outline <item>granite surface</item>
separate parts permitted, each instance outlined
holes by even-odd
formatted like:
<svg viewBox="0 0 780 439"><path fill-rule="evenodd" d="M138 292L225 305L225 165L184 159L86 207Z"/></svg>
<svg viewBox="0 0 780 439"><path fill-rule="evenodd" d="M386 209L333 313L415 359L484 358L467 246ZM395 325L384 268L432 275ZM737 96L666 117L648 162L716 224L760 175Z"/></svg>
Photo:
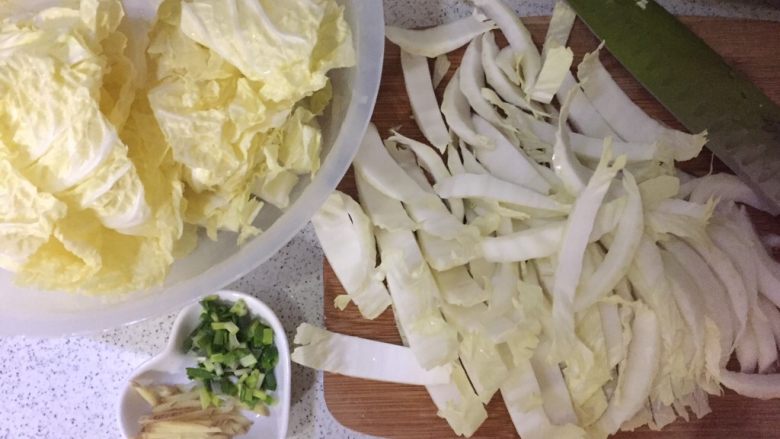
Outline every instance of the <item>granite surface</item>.
<svg viewBox="0 0 780 439"><path fill-rule="evenodd" d="M175 315L167 315L97 335L48 339L17 337L0 338L0 439L120 439L116 416L118 392L136 367L163 348ZM290 335L301 321L322 325L322 254L310 225L300 233L275 257L229 287L253 294L265 301L277 312ZM293 366L293 401L289 434L295 438L335 438L364 437L340 426L327 411L323 396L322 374ZM445 22L470 13L467 2L460 0L385 0L384 5L387 23L401 26L427 26ZM662 4L677 14L726 16L780 21L780 2L768 0L675 1L663 0ZM521 15L545 15L550 13L554 2L545 0L512 0L512 4Z"/></svg>

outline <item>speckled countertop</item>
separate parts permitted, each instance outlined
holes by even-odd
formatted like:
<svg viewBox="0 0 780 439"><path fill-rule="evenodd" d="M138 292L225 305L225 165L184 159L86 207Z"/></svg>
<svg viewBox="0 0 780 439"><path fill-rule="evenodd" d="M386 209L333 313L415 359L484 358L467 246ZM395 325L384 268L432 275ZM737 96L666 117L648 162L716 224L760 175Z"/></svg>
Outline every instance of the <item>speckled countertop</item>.
<svg viewBox="0 0 780 439"><path fill-rule="evenodd" d="M116 418L116 406L119 389L136 367L163 348L175 315L168 315L97 335L48 339L17 337L0 338L0 439L120 439ZM278 255L229 287L256 295L269 304L279 315L289 334L303 321L322 325L322 254L310 225L296 236ZM294 365L290 438L333 438L364 437L340 426L327 411L323 395L322 375ZM408 27L435 25L467 14L470 10L464 0L385 0L385 11L387 23ZM677 14L756 18L780 21L780 3L775 0L661 0L662 4ZM553 0L511 0L520 15L545 15L551 12Z"/></svg>

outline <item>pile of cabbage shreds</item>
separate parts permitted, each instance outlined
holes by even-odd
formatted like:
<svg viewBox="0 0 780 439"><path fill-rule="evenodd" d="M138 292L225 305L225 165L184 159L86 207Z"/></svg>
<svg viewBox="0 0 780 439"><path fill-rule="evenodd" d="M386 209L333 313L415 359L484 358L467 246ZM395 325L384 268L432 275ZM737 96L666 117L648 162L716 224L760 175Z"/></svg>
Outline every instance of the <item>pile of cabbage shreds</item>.
<svg viewBox="0 0 780 439"><path fill-rule="evenodd" d="M598 50L586 56L571 75L572 51L565 47L575 15L564 3L556 6L541 54L516 15L498 0L474 0L478 13L455 22L426 30L387 29L387 38L401 46L401 62L414 117L430 146L394 132L383 143L375 127L370 126L354 163L359 202L335 192L313 220L324 251L348 295L336 298L338 308L353 302L365 318L374 319L391 305L405 347L336 334L305 324L298 328L293 360L307 366L356 377L425 386L442 417L458 435L472 435L487 417L485 405L499 392L522 438L601 438L645 425L657 430L677 419L708 414L708 395L720 395L723 385L749 397L780 397L780 375L775 374L780 336L780 268L765 251L746 213L735 201L761 207L760 201L734 177L724 174L695 178L675 170L674 163L696 157L705 143L705 133L693 135L663 127L631 102L600 63ZM462 62L437 103L433 89L448 64L446 53L468 43ZM510 46L499 49L492 30L499 27ZM740 372L725 369L735 351ZM428 58L436 58L433 74L428 71Z"/></svg>
<svg viewBox="0 0 780 439"><path fill-rule="evenodd" d="M40 2L13 0L0 3L0 220L0 267L15 272L19 283L45 289L101 293L133 291L161 284L174 260L195 248L200 227L214 240L220 230L237 233L239 243L261 232L252 222L266 203L285 210L291 191L301 177L319 170L321 133L316 119L331 98L328 70L355 64L352 37L341 7L333 0L291 0L279 3L255 0L164 0L159 6L155 24L126 16L120 0L64 0L42 10L33 10Z"/></svg>

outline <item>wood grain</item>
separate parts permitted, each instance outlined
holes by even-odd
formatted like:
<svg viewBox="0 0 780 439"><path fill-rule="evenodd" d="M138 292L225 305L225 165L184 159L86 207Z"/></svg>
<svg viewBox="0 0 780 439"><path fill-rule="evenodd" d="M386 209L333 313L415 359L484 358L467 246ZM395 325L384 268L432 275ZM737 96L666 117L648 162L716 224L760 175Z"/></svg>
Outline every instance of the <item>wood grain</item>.
<svg viewBox="0 0 780 439"><path fill-rule="evenodd" d="M368 381L325 373L325 398L329 409L336 419L348 428L377 436L396 438L443 438L455 437L444 420L436 416L436 409L424 388ZM776 103L780 100L780 23L757 21L683 17L684 22L730 63L763 89ZM744 398L728 391L723 396L711 398L713 413L701 420L676 422L659 433L644 429L633 432L622 432L614 437L621 439L690 438L780 438L780 401L762 401ZM422 136L412 119L399 61L399 49L389 42L386 46L384 70L373 121L384 136L392 128L400 128L405 135L423 140ZM390 309L373 321L363 320L352 304L344 312L333 308L333 299L344 291L326 261L324 268L325 325L331 331L392 343L401 344ZM602 57L603 62L629 96L651 115L674 127L680 127L679 123L606 52ZM510 438L518 437L498 393L487 407L489 417L473 437L479 438ZM575 53L575 63L586 52L596 47L598 41L579 21L573 30L570 45ZM727 169L706 150L696 159L680 164L681 169L702 176L712 167L719 172ZM759 231L780 233L780 220L760 212L750 211ZM545 35L548 17L523 18L536 41L541 42ZM346 193L355 194L354 180L350 171L338 187ZM462 50L450 56L453 66L437 92L440 100L443 87L459 62Z"/></svg>

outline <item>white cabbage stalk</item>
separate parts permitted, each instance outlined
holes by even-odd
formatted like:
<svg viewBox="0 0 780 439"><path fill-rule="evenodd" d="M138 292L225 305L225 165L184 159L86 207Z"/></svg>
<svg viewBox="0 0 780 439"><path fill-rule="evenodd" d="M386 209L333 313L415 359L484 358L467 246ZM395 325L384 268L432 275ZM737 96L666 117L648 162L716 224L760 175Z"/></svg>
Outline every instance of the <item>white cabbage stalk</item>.
<svg viewBox="0 0 780 439"><path fill-rule="evenodd" d="M450 383L446 384L425 386L438 410L437 415L445 419L455 434L469 437L474 434L479 427L487 418L487 412L484 406L475 393L463 368L458 361L452 364L454 365Z"/></svg>
<svg viewBox="0 0 780 439"><path fill-rule="evenodd" d="M768 248L773 249L780 248L780 235L772 233L770 233L761 237L760 241Z"/></svg>
<svg viewBox="0 0 780 439"><path fill-rule="evenodd" d="M620 223L626 208L627 201L627 197L623 196L602 204L592 231L590 235L589 242L593 242L598 241L608 234L614 231Z"/></svg>
<svg viewBox="0 0 780 439"><path fill-rule="evenodd" d="M748 326L736 346L735 349L736 356L740 366L740 371L743 373L755 373L758 363L759 356L758 343L755 333L752 327Z"/></svg>
<svg viewBox="0 0 780 439"><path fill-rule="evenodd" d="M709 234L716 246L720 248L728 257L740 273L747 296L748 305L752 311L757 304L758 298L758 270L759 264L756 264L755 257L755 251L750 247L749 242L742 239L729 228L714 222L708 228Z"/></svg>
<svg viewBox="0 0 780 439"><path fill-rule="evenodd" d="M516 263L501 263L491 279L491 284L489 300L489 309L495 316L503 313L512 307L512 301L517 295L519 268Z"/></svg>
<svg viewBox="0 0 780 439"><path fill-rule="evenodd" d="M728 295L735 323L735 341L738 342L745 331L747 327L747 323L749 304L748 294L742 277L733 264L727 255L722 252L718 247L710 243L701 243L697 240L684 237L684 241L693 248L708 264L726 288Z"/></svg>
<svg viewBox="0 0 780 439"><path fill-rule="evenodd" d="M486 168L480 163L479 163L474 154L472 154L465 144L461 142L459 145L460 156L461 155L463 159L463 165L465 173L485 175L489 174Z"/></svg>
<svg viewBox="0 0 780 439"><path fill-rule="evenodd" d="M690 200L699 203L703 203L712 198L717 198L723 202L728 201L732 201L746 204L760 210L767 211L766 203L746 184L736 176L732 174L720 173L703 176L690 181L683 185L683 195L690 194Z"/></svg>
<svg viewBox="0 0 780 439"><path fill-rule="evenodd" d="M574 96L571 106L571 122L579 131L588 136L600 138L616 135L603 118L583 94L578 93ZM566 46L577 14L563 1L557 1L553 10L542 51L542 60L546 61L548 54L552 49ZM572 73L566 70L559 86L557 87L556 96L560 102L564 101L573 88L578 87ZM596 154L594 158L598 159L600 154Z"/></svg>
<svg viewBox="0 0 780 439"><path fill-rule="evenodd" d="M392 138L388 138L382 141L388 153L395 161L419 187L429 194L433 194L432 186L427 177L416 156L412 150L405 145L400 144ZM398 135L396 131L391 131L394 135L403 136ZM435 201L431 197L430 201Z"/></svg>
<svg viewBox="0 0 780 439"><path fill-rule="evenodd" d="M483 11L486 16L493 20L503 33L513 50L522 55L521 62L524 84L523 89L527 92L533 89L538 74L541 68L541 58L538 50L533 41L529 32L520 19L509 6L501 0L473 0L474 4Z"/></svg>
<svg viewBox="0 0 780 439"><path fill-rule="evenodd" d="M720 381L726 387L731 389L744 396L761 399L769 399L780 398L780 374L766 374L768 375L738 373L723 369L720 373Z"/></svg>
<svg viewBox="0 0 780 439"><path fill-rule="evenodd" d="M350 197L336 190L311 219L322 248L335 273L351 300L355 303L364 318L373 319L380 315L391 303L389 295L376 270L376 248L373 232L373 226L359 205Z"/></svg>
<svg viewBox="0 0 780 439"><path fill-rule="evenodd" d="M735 336L731 309L728 296L725 288L708 264L688 245L676 238L662 243L672 256L676 258L681 267L686 270L697 285L707 310L707 314L716 324L719 330L721 353L721 367L725 366L733 349Z"/></svg>
<svg viewBox="0 0 780 439"><path fill-rule="evenodd" d="M598 309L604 336L605 346L607 351L609 368L614 368L624 359L626 350L624 344L624 340L620 312L617 304L611 303L598 303Z"/></svg>
<svg viewBox="0 0 780 439"><path fill-rule="evenodd" d="M361 145L354 160L355 169L373 186L382 193L394 199L408 203L420 202L425 203L435 203L436 200L431 200L431 195L426 192L413 180L407 174L393 159L383 145L377 129L373 124L369 124Z"/></svg>
<svg viewBox="0 0 780 439"><path fill-rule="evenodd" d="M570 118L571 122L578 131L584 135L597 138L614 137L619 137L596 108L584 93L576 93L572 101ZM556 95L559 102L565 100L566 96L574 90L580 87L573 75L570 72L565 75Z"/></svg>
<svg viewBox="0 0 780 439"><path fill-rule="evenodd" d="M704 300L700 297L703 293L697 291L698 286L681 266L677 260L663 249L661 253L664 266L664 272L668 275L670 289L680 312L689 329L689 335L693 340L695 352L691 352L693 360L689 366L696 376L704 365L703 350L705 346L704 322L705 314Z"/></svg>
<svg viewBox="0 0 780 439"><path fill-rule="evenodd" d="M477 244L479 240L479 230L473 227L463 225L458 217L450 213L439 198L434 197L430 203L406 203L406 208L412 217L420 226L418 233L419 244L427 262L436 270L446 270L465 263L479 256ZM390 154L407 173L411 177L426 191L433 193L433 189L420 168L414 154L407 150L398 148L394 139L399 139L415 147L422 157L426 158L433 175L450 175L439 156L425 153L431 151L428 146L396 134L387 141ZM457 211L463 207L460 199L454 199L449 203L457 208L452 211ZM441 232L449 230L446 234Z"/></svg>
<svg viewBox="0 0 780 439"><path fill-rule="evenodd" d="M429 70L427 58L409 53L401 49L401 62L405 85L414 118L421 131L428 141L443 153L451 140L446 126L439 110L439 106L434 93L434 87Z"/></svg>
<svg viewBox="0 0 780 439"><path fill-rule="evenodd" d="M374 226L387 230L416 230L417 226L415 222L408 216L402 205L375 188L363 177L361 172L356 170L355 177L360 203L364 208Z"/></svg>
<svg viewBox="0 0 780 439"><path fill-rule="evenodd" d="M446 54L442 54L435 58L433 70L432 75L432 81L434 89L438 88L441 83L448 72L451 66L451 62Z"/></svg>
<svg viewBox="0 0 780 439"><path fill-rule="evenodd" d="M677 177L668 175L660 175L641 182L639 188L645 208L649 210L653 210L657 209L666 212L680 214L685 214L695 217L706 217L705 220L708 219L712 212L706 209L706 203L700 204L687 202L674 198L679 193L680 181Z"/></svg>
<svg viewBox="0 0 780 439"><path fill-rule="evenodd" d="M438 154L429 146L415 140L402 135L394 131L392 136L387 139L408 146L414 153L418 160L418 163L433 177L434 181L439 181L452 175L450 172L439 154ZM452 213L455 217L461 219L464 215L464 208L462 200L458 199L451 199L446 201Z"/></svg>
<svg viewBox="0 0 780 439"><path fill-rule="evenodd" d="M450 363L457 355L457 336L455 330L444 321L438 308L440 294L429 268L425 262L412 232L404 231L387 231L379 230L377 234L383 268L386 272L389 290L393 300L393 309L399 321L410 346L421 366L428 369Z"/></svg>
<svg viewBox="0 0 780 439"><path fill-rule="evenodd" d="M479 230L475 227L469 226L469 233L465 233L456 239L445 239L429 233L424 230L418 231L418 241L427 263L435 270L448 270L467 263L481 256L479 245L480 237Z"/></svg>
<svg viewBox="0 0 780 439"><path fill-rule="evenodd" d="M607 366L609 361L603 330L599 313L597 308L593 307L577 316L577 334L580 341L570 357L564 361L566 366L562 369L579 424L585 426L590 425L598 419L606 409L608 402L603 387L614 380L612 372Z"/></svg>
<svg viewBox="0 0 780 439"><path fill-rule="evenodd" d="M447 152L447 167L451 175L462 174L467 172L461 159L457 149L452 145L448 145Z"/></svg>
<svg viewBox="0 0 780 439"><path fill-rule="evenodd" d="M500 115L485 98L482 94L482 90L485 84L485 78L481 60L481 39L474 39L467 47L462 59L459 69L459 83L461 92L476 113L493 124L499 126L507 126Z"/></svg>
<svg viewBox="0 0 780 439"><path fill-rule="evenodd" d="M780 347L780 310L771 302L767 298L763 296L759 298L759 306L766 316L769 322L774 338L776 344ZM721 366L725 368L725 363Z"/></svg>
<svg viewBox="0 0 780 439"><path fill-rule="evenodd" d="M559 213L565 213L569 211L569 206L562 204L547 196L526 187L504 181L487 174L460 174L448 178L439 182L434 185L437 194L443 198L480 198L509 203L529 209L541 210Z"/></svg>
<svg viewBox="0 0 780 439"><path fill-rule="evenodd" d="M548 222L543 225L496 237L488 237L482 240L481 245L482 254L489 262L516 262L552 256L559 248L565 229L565 221Z"/></svg>
<svg viewBox="0 0 780 439"><path fill-rule="evenodd" d="M390 197L403 202L412 219L418 224L418 228L432 235L449 240L457 240L463 242L478 237L478 231L465 225L448 210L443 201L434 195L430 189L430 185L417 165L412 152L393 148L394 157L380 142L374 141L365 142L365 138L355 160L355 168L371 184L381 192ZM370 125L365 137L375 137L378 141L378 134ZM397 180L399 186L394 186L393 179ZM407 170L404 166L412 168Z"/></svg>
<svg viewBox="0 0 780 439"><path fill-rule="evenodd" d="M553 320L555 327L556 356L562 358L563 353L575 346L574 314L574 302L577 285L579 283L583 257L599 208L610 185L615 176L625 165L625 157L620 157L612 163L611 151L606 148L599 165L585 188L577 199L568 218L558 258L553 289Z"/></svg>
<svg viewBox="0 0 780 439"><path fill-rule="evenodd" d="M560 88L566 76L571 74L569 70L573 61L573 53L571 49L566 47L552 47L547 53L537 79L534 87L530 93L530 97L538 102L549 104Z"/></svg>
<svg viewBox="0 0 780 439"><path fill-rule="evenodd" d="M558 251L566 226L565 221L547 221L542 224L535 225L526 229L500 236L483 238L481 242L481 252L484 258L493 262L517 262L547 257L552 255ZM600 240L606 234L611 232L621 221L625 207L625 198L620 198L601 205L599 210L591 233L587 242L592 243Z"/></svg>
<svg viewBox="0 0 780 439"><path fill-rule="evenodd" d="M508 375L508 370L494 342L478 332L469 332L462 335L459 347L459 356L470 381L482 403L487 404Z"/></svg>
<svg viewBox="0 0 780 439"><path fill-rule="evenodd" d="M648 425L653 425L654 421L653 417L653 413L650 407L650 403L646 403L634 417L627 421L623 423L620 429L622 431L634 431L639 428Z"/></svg>
<svg viewBox="0 0 780 439"><path fill-rule="evenodd" d="M522 56L513 50L511 46L507 46L499 50L495 60L496 64L511 82L516 85L522 86L523 82L523 79L520 73L521 68L520 63Z"/></svg>
<svg viewBox="0 0 780 439"><path fill-rule="evenodd" d="M449 383L453 368L450 364L426 370L420 366L410 348L331 332L303 322L297 329L294 340L297 346L291 354L292 360L301 365L343 375L359 378L396 383L416 385L440 385ZM358 357L362 361L350 361Z"/></svg>
<svg viewBox="0 0 780 439"><path fill-rule="evenodd" d="M601 63L599 59L599 49L584 57L578 68L578 75L582 88L588 98L616 132L624 139L637 142L652 142L656 141L671 149L675 160L680 161L688 160L698 155L706 141L706 132L694 135L685 133L665 127L650 117L627 96L614 80Z"/></svg>
<svg viewBox="0 0 780 439"><path fill-rule="evenodd" d="M550 420L556 425L577 424L577 419L567 387L558 363L551 360L551 342L547 339L542 339L536 349L531 359L531 364L540 386L543 408Z"/></svg>
<svg viewBox="0 0 780 439"><path fill-rule="evenodd" d="M714 206L714 201L704 205L700 205L677 199L667 199L658 203L654 210L646 211L646 223L649 227L648 231L657 239L664 239L669 235L674 235L685 238L691 241L695 241L705 246L710 246L710 239L707 233L707 224L710 220Z"/></svg>
<svg viewBox="0 0 780 439"><path fill-rule="evenodd" d="M679 417L671 405L667 405L657 400L653 400L652 410L653 420L649 425L652 430L660 430L675 421Z"/></svg>
<svg viewBox="0 0 780 439"><path fill-rule="evenodd" d="M542 54L542 59L545 60L550 50L559 47L565 47L569 38L572 29L577 16L573 9L564 1L557 1L554 7L543 45Z"/></svg>
<svg viewBox="0 0 780 439"><path fill-rule="evenodd" d="M757 364L759 373L767 373L773 371L776 365L778 358L778 351L774 336L772 327L764 311L757 304L751 310L749 318L753 332L756 336L758 352L758 362Z"/></svg>
<svg viewBox="0 0 780 439"><path fill-rule="evenodd" d="M757 234L744 207L738 209L733 205L728 208L728 214L723 218L730 221L727 225L732 227L741 237L749 243L754 257L757 270L759 292L777 306L780 302L780 266L767 251L762 244L762 240ZM720 204L725 208L724 204Z"/></svg>
<svg viewBox="0 0 780 439"><path fill-rule="evenodd" d="M467 307L482 303L488 299L488 293L474 279L468 271L465 265L461 265L445 271L434 271L433 274L443 298L444 301L452 305Z"/></svg>
<svg viewBox="0 0 780 439"><path fill-rule="evenodd" d="M489 32L482 35L482 47L481 60L487 83L505 101L509 103L539 116L545 114L544 110L540 105L532 103L521 88L508 77L505 72L498 63L500 50L495 42L495 36L493 32Z"/></svg>
<svg viewBox="0 0 780 439"><path fill-rule="evenodd" d="M639 246L641 235L638 231L644 230L644 221L642 207L642 202L637 185L630 173L623 173L623 186L627 194L627 202L621 218L613 237L610 241L609 249L604 259L591 277L580 285L575 302L575 309L580 310L585 309L606 295L609 291L613 290L622 278L628 273L630 265Z"/></svg>
<svg viewBox="0 0 780 439"><path fill-rule="evenodd" d="M466 173L465 168L457 151L451 143L447 148L447 168L451 176L452 175ZM465 205L462 201L459 203L449 204L452 214L462 222L465 220Z"/></svg>
<svg viewBox="0 0 780 439"><path fill-rule="evenodd" d="M659 410L663 404L670 404L675 400L676 389L690 382L688 371L689 362L685 355L688 351L685 345L688 339L680 336L687 333L687 328L674 299L664 267L660 250L649 236L645 233L642 238L635 259L629 272L629 279L632 286L634 295L653 310L660 323L663 351L671 353L662 357L661 368L658 379L654 386L652 398L659 401Z"/></svg>
<svg viewBox="0 0 780 439"><path fill-rule="evenodd" d="M516 107L505 103L492 91L483 88L483 96L492 104L497 106L508 115L507 122L517 130L529 130L534 136L538 137L538 141L551 145L555 143L557 126L535 118ZM646 143L626 142L619 140L613 140L613 150L616 155L625 155L628 162L643 162L662 156L655 143ZM576 132L568 131L572 150L578 155L589 160L598 161L603 151L604 138L590 137ZM574 91L571 98L569 120L573 122L573 114L574 104L583 93ZM568 95L564 95L562 99L566 99Z"/></svg>
<svg viewBox="0 0 780 439"><path fill-rule="evenodd" d="M661 352L661 345L659 323L654 312L645 306L635 305L635 315L632 327L632 337L625 360L619 367L618 385L606 411L595 425L597 429L607 434L612 434L618 431L621 425L632 418L636 413L640 411L650 394L653 380L658 370Z"/></svg>
<svg viewBox="0 0 780 439"><path fill-rule="evenodd" d="M474 114L473 123L478 133L492 140L495 146L491 149L483 148L476 148L474 153L481 164L493 175L503 180L523 186L543 194L549 193L551 187L538 172L536 165L521 149L517 148L497 129L482 117Z"/></svg>
<svg viewBox="0 0 780 439"><path fill-rule="evenodd" d="M543 408L541 392L539 382L529 361L525 360L520 362L510 371L507 379L501 386L501 394L516 430L525 439L546 439L550 438L565 439L583 439L587 437L586 432L575 424L555 425L550 419Z"/></svg>
<svg viewBox="0 0 780 439"><path fill-rule="evenodd" d="M488 32L496 27L494 23L475 11L472 15L443 25L422 30L413 30L390 26L385 26L385 37L409 53L431 58L435 58L453 51L461 47L484 32Z"/></svg>
<svg viewBox="0 0 780 439"><path fill-rule="evenodd" d="M529 154L534 150L539 150L537 154L542 153L543 154L549 150L549 146L536 136L528 126L540 122L533 115L527 113L516 106L505 102L501 99L495 91L489 88L483 87L480 92L483 100L503 111L507 115L506 119L502 117L498 122L492 122L514 141L515 145L523 149ZM540 123L547 124L545 121Z"/></svg>
<svg viewBox="0 0 780 439"><path fill-rule="evenodd" d="M561 112L555 137L552 159L552 168L557 176L563 183L565 189L573 196L578 196L583 190L593 174L590 170L581 164L574 154L570 145L570 137L567 122L570 105L573 98L579 91L575 90L567 96L561 108ZM606 139L603 151L607 149Z"/></svg>
<svg viewBox="0 0 780 439"><path fill-rule="evenodd" d="M462 306L447 304L442 304L441 309L445 319L457 329L460 334L464 334L474 332L481 332L486 331L486 325L487 305L479 301L478 303L467 306Z"/></svg>
<svg viewBox="0 0 780 439"><path fill-rule="evenodd" d="M475 147L489 148L493 146L492 142L487 138L477 133L472 123L469 103L461 90L460 81L461 69L459 68L452 77L446 87L443 96L441 107L441 112L450 128L461 140Z"/></svg>

